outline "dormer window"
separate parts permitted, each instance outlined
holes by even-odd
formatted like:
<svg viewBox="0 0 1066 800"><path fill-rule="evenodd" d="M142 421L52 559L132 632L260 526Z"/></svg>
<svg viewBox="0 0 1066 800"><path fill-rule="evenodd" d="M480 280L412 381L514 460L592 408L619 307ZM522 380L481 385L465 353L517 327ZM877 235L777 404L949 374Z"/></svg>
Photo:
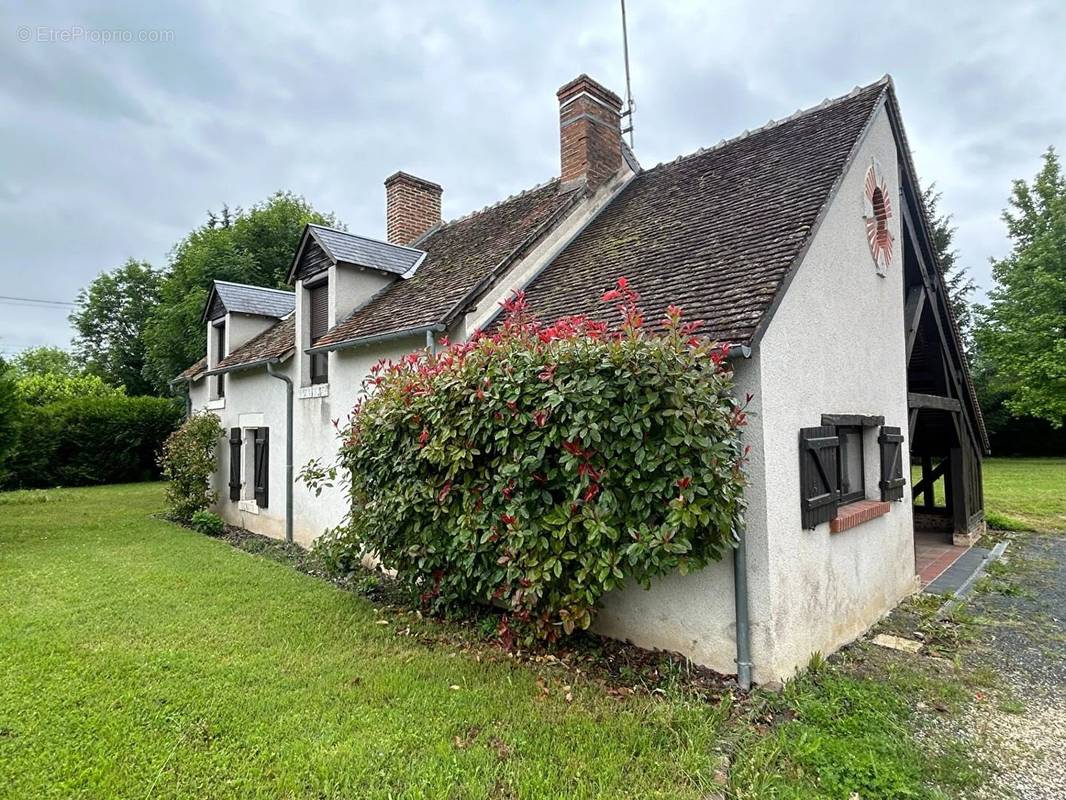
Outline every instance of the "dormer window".
<svg viewBox="0 0 1066 800"><path fill-rule="evenodd" d="M310 329L310 342L312 346L326 333L329 327L328 322L328 310L329 304L328 281L324 280L309 289ZM328 353L312 353L310 359L310 384L324 384L328 382Z"/></svg>

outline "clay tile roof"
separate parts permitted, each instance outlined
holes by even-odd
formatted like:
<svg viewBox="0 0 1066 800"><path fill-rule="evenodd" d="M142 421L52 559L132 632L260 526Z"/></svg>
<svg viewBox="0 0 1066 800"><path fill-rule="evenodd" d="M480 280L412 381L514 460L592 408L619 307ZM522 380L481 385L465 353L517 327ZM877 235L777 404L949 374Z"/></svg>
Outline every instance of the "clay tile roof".
<svg viewBox="0 0 1066 800"><path fill-rule="evenodd" d="M316 238L333 260L400 275L406 273L418 264L423 255L421 250L379 241L318 225L310 224L309 228L313 229Z"/></svg>
<svg viewBox="0 0 1066 800"><path fill-rule="evenodd" d="M328 331L315 345L326 346L380 334L441 323L453 309L477 284L543 228L547 226L574 201L580 189L560 190L560 181L554 180L495 205L443 225L417 244L418 249L426 252L426 257L414 275L406 280L394 282L368 304L354 311L349 318Z"/></svg>
<svg viewBox="0 0 1066 800"><path fill-rule="evenodd" d="M207 358L203 357L178 375L171 383L186 381L192 382L197 380L203 376L207 369Z"/></svg>
<svg viewBox="0 0 1066 800"><path fill-rule="evenodd" d="M788 271L800 253L889 83L882 81L717 146L650 169L638 175L525 290L530 309L546 322L572 313L613 319L613 310L602 303L602 294L624 275L639 293L647 319L659 319L669 303L682 306L687 319L702 322L701 332L723 342L749 343L774 301Z"/></svg>
<svg viewBox="0 0 1066 800"><path fill-rule="evenodd" d="M261 362L276 358L281 359L295 349L295 313L282 320L250 340L220 361L213 371Z"/></svg>

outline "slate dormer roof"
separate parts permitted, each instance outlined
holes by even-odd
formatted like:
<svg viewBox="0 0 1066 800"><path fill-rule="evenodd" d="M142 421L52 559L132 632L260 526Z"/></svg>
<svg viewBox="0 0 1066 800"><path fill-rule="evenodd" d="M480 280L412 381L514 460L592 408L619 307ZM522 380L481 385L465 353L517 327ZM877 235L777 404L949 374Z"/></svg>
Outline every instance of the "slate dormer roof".
<svg viewBox="0 0 1066 800"><path fill-rule="evenodd" d="M241 313L280 319L293 312L295 305L295 296L293 292L262 287L215 280L210 291L203 316L204 320L215 320L229 313Z"/></svg>
<svg viewBox="0 0 1066 800"><path fill-rule="evenodd" d="M304 256L317 246L329 262L375 270L403 277L411 275L417 270L425 255L422 250L372 239L316 224L307 224L290 271L290 282L297 277L304 277L303 272L308 269ZM321 260L308 270L308 274L320 271L327 263Z"/></svg>

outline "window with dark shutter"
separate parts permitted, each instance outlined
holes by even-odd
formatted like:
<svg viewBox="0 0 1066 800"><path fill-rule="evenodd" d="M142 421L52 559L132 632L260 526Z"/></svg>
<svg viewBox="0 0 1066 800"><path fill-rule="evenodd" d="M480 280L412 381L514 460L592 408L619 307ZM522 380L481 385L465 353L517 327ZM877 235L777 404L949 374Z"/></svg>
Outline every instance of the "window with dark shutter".
<svg viewBox="0 0 1066 800"><path fill-rule="evenodd" d="M229 496L231 501L240 501L241 489L241 428L231 428L229 440Z"/></svg>
<svg viewBox="0 0 1066 800"><path fill-rule="evenodd" d="M310 323L310 340L313 345L325 334L328 328L328 282L323 282L309 289Z"/></svg>
<svg viewBox="0 0 1066 800"><path fill-rule="evenodd" d="M881 499L885 501L902 500L905 481L903 473L902 454L902 446L904 438L899 427L882 426L878 440L880 449L881 471L880 487L881 491Z"/></svg>
<svg viewBox="0 0 1066 800"><path fill-rule="evenodd" d="M309 290L310 322L310 341L313 346L328 329L328 283L324 281ZM313 353L310 358L310 383L315 384L324 384L328 382L328 353Z"/></svg>
<svg viewBox="0 0 1066 800"><path fill-rule="evenodd" d="M269 482L269 428L257 428L254 433L254 496L257 506L264 508L268 506Z"/></svg>
<svg viewBox="0 0 1066 800"><path fill-rule="evenodd" d="M838 465L839 439L833 426L820 426L801 429L799 438L801 493L801 516L803 527L812 529L821 523L829 521L835 517L840 500L839 474Z"/></svg>

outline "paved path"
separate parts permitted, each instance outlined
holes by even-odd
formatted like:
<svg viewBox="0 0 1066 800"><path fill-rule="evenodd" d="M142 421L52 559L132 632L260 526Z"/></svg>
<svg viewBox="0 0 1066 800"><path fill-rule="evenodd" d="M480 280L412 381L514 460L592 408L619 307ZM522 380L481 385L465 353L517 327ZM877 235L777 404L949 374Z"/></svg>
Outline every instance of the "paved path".
<svg viewBox="0 0 1066 800"><path fill-rule="evenodd" d="M972 596L970 608L980 616L996 620L990 631L992 635L978 657L998 672L1012 696L1026 705L1022 713L1011 713L992 701L975 712L974 724L998 744L995 752L987 753L1002 764L1003 770L979 797L1016 797L1025 800L1066 799L1066 533L1029 535L1012 543L1007 551L1016 593L989 593Z"/></svg>

